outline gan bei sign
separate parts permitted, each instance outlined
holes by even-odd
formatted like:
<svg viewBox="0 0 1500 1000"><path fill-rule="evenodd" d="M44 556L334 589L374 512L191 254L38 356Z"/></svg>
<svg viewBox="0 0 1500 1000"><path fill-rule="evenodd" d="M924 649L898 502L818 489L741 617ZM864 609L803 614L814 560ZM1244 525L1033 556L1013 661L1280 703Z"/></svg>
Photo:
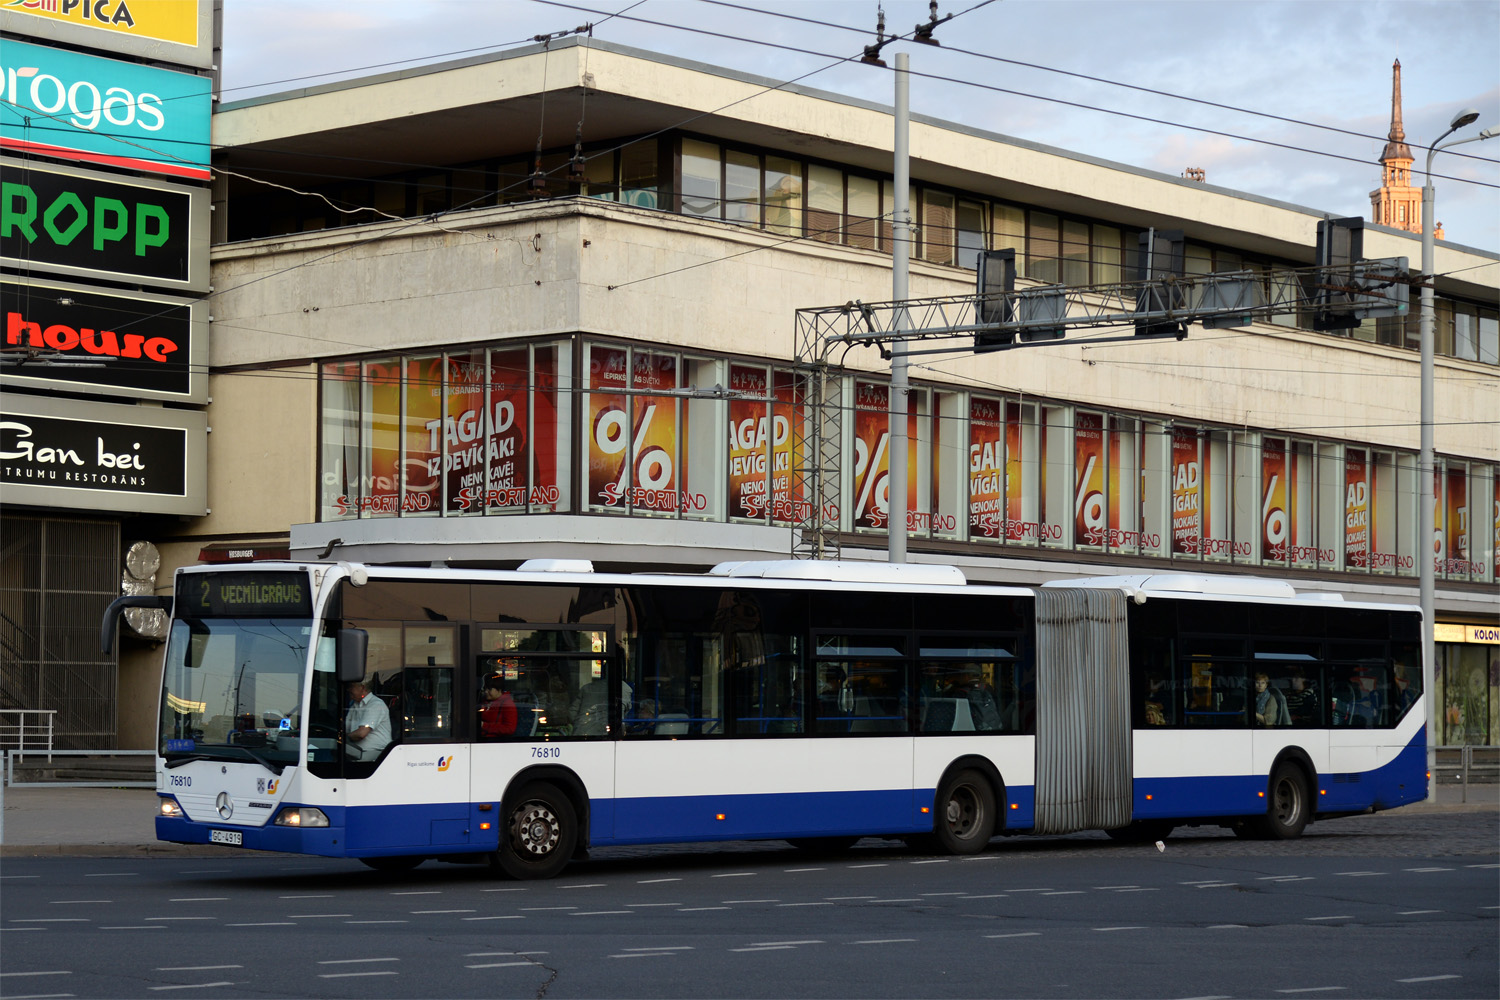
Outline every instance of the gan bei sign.
<svg viewBox="0 0 1500 1000"><path fill-rule="evenodd" d="M207 180L211 107L211 81L204 77L9 40L0 55L0 146L7 150L196 180Z"/></svg>
<svg viewBox="0 0 1500 1000"><path fill-rule="evenodd" d="M86 510L173 514L201 516L206 513L206 421L202 411L176 410L9 394L0 408L0 487L6 503Z"/></svg>
<svg viewBox="0 0 1500 1000"><path fill-rule="evenodd" d="M6 386L206 403L207 302L143 293L100 294L97 290L68 284L7 279L0 283L0 329L3 333L0 375Z"/></svg>
<svg viewBox="0 0 1500 1000"><path fill-rule="evenodd" d="M49 272L95 279L137 282L173 289L203 292L208 290L208 251L209 195L207 190L141 179L127 180L104 173L0 158L0 263L19 270Z"/></svg>

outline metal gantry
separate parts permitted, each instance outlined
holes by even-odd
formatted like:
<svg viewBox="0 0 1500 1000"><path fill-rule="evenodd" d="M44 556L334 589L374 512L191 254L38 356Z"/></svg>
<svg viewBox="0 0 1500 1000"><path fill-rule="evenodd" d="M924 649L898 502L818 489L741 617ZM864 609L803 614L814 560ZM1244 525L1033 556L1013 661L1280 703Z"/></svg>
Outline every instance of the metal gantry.
<svg viewBox="0 0 1500 1000"><path fill-rule="evenodd" d="M795 449L792 486L796 509L791 553L794 558L835 559L841 555L842 461L845 404L834 351L855 346L878 348L886 358L893 342L907 344L907 355L985 353L1057 344L1072 330L1123 328L1142 331L1089 339L1090 344L1184 338L1190 325L1229 329L1292 313L1316 311L1350 327L1362 317L1405 315L1409 307L1409 287L1421 281L1407 271L1406 258L1357 261L1334 274L1314 268L1221 272L1175 278L1082 286L1039 286L991 296L967 295L869 303L853 300L840 305L799 309L796 313L796 369L802 389L803 420L793 420ZM984 322L982 316L1006 316L1003 322ZM904 310L906 322L898 333L897 318Z"/></svg>

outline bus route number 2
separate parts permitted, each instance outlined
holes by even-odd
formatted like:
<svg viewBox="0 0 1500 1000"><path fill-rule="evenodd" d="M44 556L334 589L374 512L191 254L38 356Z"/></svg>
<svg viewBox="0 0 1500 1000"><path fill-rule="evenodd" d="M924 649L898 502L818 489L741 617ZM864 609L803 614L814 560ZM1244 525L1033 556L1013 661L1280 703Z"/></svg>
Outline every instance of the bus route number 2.
<svg viewBox="0 0 1500 1000"><path fill-rule="evenodd" d="M561 758L561 748L553 746L538 746L532 748L532 754L533 758Z"/></svg>

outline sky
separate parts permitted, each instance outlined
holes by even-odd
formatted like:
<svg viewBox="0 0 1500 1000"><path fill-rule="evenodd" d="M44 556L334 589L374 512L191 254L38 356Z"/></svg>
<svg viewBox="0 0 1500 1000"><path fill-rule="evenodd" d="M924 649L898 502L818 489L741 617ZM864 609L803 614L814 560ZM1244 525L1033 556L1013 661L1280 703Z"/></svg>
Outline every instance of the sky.
<svg viewBox="0 0 1500 1000"><path fill-rule="evenodd" d="M1088 0L942 0L937 16L956 15L935 30L941 47L901 42L884 50L910 52L911 112L1177 176L1190 167L1204 169L1208 183L1341 215L1369 217L1369 193L1381 184L1378 159L1390 127L1392 62L1401 60L1405 131L1419 185L1426 152L1461 108L1477 109L1480 120L1449 138L1474 137L1500 119L1500 0L1429 2L1373 0ZM225 102L531 44L533 37L593 23L593 37L887 105L893 104L892 74L847 60L875 39L877 0L572 0L227 0L221 81ZM1500 136L1439 153L1433 165L1438 220L1453 243L1500 253L1500 142ZM887 32L906 34L930 16L927 0L883 0Z"/></svg>

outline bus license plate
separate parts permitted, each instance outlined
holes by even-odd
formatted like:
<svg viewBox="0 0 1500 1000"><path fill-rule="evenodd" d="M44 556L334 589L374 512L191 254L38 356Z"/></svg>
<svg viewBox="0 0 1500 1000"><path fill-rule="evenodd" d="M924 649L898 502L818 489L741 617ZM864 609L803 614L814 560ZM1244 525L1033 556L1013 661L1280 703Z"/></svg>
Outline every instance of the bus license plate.
<svg viewBox="0 0 1500 1000"><path fill-rule="evenodd" d="M243 834L239 831L211 830L210 835L210 842L214 843L238 846L241 846L243 842Z"/></svg>

